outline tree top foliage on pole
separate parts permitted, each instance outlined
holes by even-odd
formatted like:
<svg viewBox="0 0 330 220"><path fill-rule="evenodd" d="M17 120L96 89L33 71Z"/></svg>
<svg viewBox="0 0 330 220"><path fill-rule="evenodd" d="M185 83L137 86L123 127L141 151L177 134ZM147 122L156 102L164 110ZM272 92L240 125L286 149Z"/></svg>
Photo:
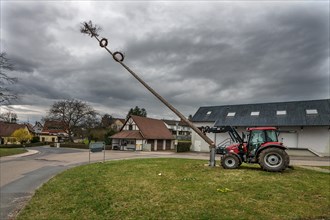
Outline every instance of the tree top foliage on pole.
<svg viewBox="0 0 330 220"><path fill-rule="evenodd" d="M92 21L91 20L87 22L83 22L81 27L80 30L81 33L86 34L92 37L96 36L97 37L99 36L99 32L103 29L101 27L97 25L93 25Z"/></svg>

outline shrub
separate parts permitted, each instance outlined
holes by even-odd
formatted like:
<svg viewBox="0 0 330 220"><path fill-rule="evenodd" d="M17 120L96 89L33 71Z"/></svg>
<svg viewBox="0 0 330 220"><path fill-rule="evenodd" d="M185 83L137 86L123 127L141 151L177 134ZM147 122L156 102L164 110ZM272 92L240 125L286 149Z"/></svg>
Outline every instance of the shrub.
<svg viewBox="0 0 330 220"><path fill-rule="evenodd" d="M192 142L178 142L178 143L177 147L176 152L186 152L190 151L191 143Z"/></svg>
<svg viewBox="0 0 330 220"><path fill-rule="evenodd" d="M4 145L0 145L0 148L22 148L22 145L20 144L8 144ZM24 143L25 147L32 147L41 146L45 145L45 143L39 142L35 143L31 143L25 144Z"/></svg>
<svg viewBox="0 0 330 220"><path fill-rule="evenodd" d="M85 149L89 149L89 145L84 144L70 143L60 143L60 147L67 148L72 148Z"/></svg>
<svg viewBox="0 0 330 220"><path fill-rule="evenodd" d="M23 146L19 144L7 144L5 145L0 145L0 148L20 148Z"/></svg>
<svg viewBox="0 0 330 220"><path fill-rule="evenodd" d="M67 148L85 149L89 149L89 145L87 144L70 143L60 143L60 147ZM111 150L112 148L112 146L110 145L105 145L105 149L107 150ZM50 146L53 147L54 147L54 143L51 143Z"/></svg>
<svg viewBox="0 0 330 220"><path fill-rule="evenodd" d="M31 143L36 143L40 142L39 137L33 137L31 141Z"/></svg>
<svg viewBox="0 0 330 220"><path fill-rule="evenodd" d="M41 142L35 142L37 143L32 143L26 144L26 147L33 147L40 146L44 146L45 144Z"/></svg>

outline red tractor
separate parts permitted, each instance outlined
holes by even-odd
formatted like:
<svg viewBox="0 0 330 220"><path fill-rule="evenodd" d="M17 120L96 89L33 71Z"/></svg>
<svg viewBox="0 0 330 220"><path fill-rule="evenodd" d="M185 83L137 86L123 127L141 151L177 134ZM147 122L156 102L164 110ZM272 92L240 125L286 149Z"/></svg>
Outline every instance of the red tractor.
<svg viewBox="0 0 330 220"><path fill-rule="evenodd" d="M220 127L206 128L205 132L220 133L228 132L231 138L234 143L229 146L220 146L216 149L219 154L223 155L221 159L221 164L223 168L228 169L234 169L239 167L243 162L248 163L258 163L261 167L264 170L272 172L279 172L285 170L289 165L290 160L288 155L286 152L286 148L282 143L278 141L278 130L274 127L258 127L248 128L247 131L249 132L247 141L244 141L245 137L244 133L241 138L236 129L230 126Z"/></svg>

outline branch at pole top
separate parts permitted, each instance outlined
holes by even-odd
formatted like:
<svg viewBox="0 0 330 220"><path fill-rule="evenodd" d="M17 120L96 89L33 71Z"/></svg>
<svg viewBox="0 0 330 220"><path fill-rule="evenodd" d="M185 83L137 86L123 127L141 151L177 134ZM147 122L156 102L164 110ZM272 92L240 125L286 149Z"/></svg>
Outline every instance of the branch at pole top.
<svg viewBox="0 0 330 220"><path fill-rule="evenodd" d="M112 55L114 60L118 62L123 62L125 56L124 55L124 54L118 51L117 51L113 53L107 48L108 44L108 40L106 38L102 38L100 41L99 37L98 39L99 33L102 29L100 26L94 25L93 25L92 21L87 21L89 22L83 22L81 27L80 30L81 33L86 34L92 37L95 37L99 42L100 47L104 48Z"/></svg>
<svg viewBox="0 0 330 220"><path fill-rule="evenodd" d="M88 35L92 37L97 37L100 35L97 33L103 29L99 26L95 25L93 25L92 21L87 21L89 22L83 22L82 25L84 25L80 28L80 32Z"/></svg>

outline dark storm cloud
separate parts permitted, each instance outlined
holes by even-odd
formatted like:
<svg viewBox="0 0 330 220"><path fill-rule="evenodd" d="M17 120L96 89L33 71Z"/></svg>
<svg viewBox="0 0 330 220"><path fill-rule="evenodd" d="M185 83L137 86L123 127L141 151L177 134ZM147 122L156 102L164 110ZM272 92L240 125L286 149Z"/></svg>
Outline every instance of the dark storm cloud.
<svg viewBox="0 0 330 220"><path fill-rule="evenodd" d="M221 94L225 94L227 90L244 90L249 91L250 96L245 97L254 102L277 101L327 97L329 79L326 73L322 72L321 66L329 60L329 23L327 11L313 11L305 7L296 6L287 8L281 12L275 13L269 12L259 16L253 23L246 22L246 26L241 24L240 30L226 27L227 31L232 33L232 38L227 34L223 36L222 29L214 30L205 29L201 27L199 36L204 42L195 44L192 36L183 41L181 36L185 36L186 28L171 32L171 39L161 39L156 42L152 39L145 39L145 44L137 44L142 48L137 51L148 48L147 43L151 42L151 51L145 54L144 61L158 61L164 64L171 63L175 65L189 63L180 73L181 80L185 78L206 79L217 82L217 86L210 88L201 85L200 89L209 90L209 94L220 94L218 98L208 100L224 102L238 101L240 97L233 93L234 98L230 97L223 101ZM215 36L219 36L216 41L207 40ZM196 99L196 104L202 100ZM195 59L188 59L195 55ZM177 60L170 59L175 56ZM254 97L258 93L258 98ZM179 103L185 101L181 99ZM192 35L198 36L198 33Z"/></svg>
<svg viewBox="0 0 330 220"><path fill-rule="evenodd" d="M109 48L114 51L119 50L125 53L125 63L138 73L142 78L186 115L195 113L199 106L279 101L318 99L329 97L329 2L280 2L276 1L256 2L140 2L48 2L44 3L28 1L28 2L9 2L1 3L2 24L1 29L1 41L2 47L16 64L17 75L20 79L16 88L22 95L21 104L50 103L55 100L75 98L87 101L99 107L104 112L125 116L127 110L136 105L147 108L149 115L160 117L169 116L168 110L158 101L103 50L98 45L95 39L81 35L78 30L80 22L90 19L104 28L100 36L109 38Z"/></svg>

